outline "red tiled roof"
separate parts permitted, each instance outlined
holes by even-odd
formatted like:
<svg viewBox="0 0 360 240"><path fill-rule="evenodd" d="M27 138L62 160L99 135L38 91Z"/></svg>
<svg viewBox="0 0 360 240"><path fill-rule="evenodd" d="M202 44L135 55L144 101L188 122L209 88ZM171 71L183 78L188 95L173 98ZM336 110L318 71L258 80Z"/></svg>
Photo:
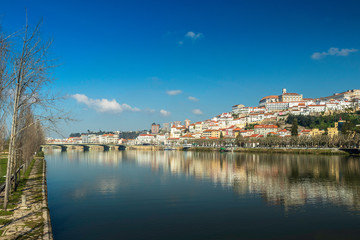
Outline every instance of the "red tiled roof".
<svg viewBox="0 0 360 240"><path fill-rule="evenodd" d="M290 95L295 96L299 96L301 94L293 93L285 93L282 95Z"/></svg>
<svg viewBox="0 0 360 240"><path fill-rule="evenodd" d="M274 125L255 125L254 128L278 128L278 126Z"/></svg>
<svg viewBox="0 0 360 240"><path fill-rule="evenodd" d="M188 134L181 136L181 138L193 138L195 137L191 134Z"/></svg>
<svg viewBox="0 0 360 240"><path fill-rule="evenodd" d="M267 99L273 98L277 99L280 97L276 95L271 95L269 96L263 97L261 100L261 101Z"/></svg>
<svg viewBox="0 0 360 240"><path fill-rule="evenodd" d="M154 135L148 134L141 134L138 136L150 136L154 137Z"/></svg>
<svg viewBox="0 0 360 240"><path fill-rule="evenodd" d="M263 137L263 135L257 134L253 134L250 136L248 137L256 138Z"/></svg>

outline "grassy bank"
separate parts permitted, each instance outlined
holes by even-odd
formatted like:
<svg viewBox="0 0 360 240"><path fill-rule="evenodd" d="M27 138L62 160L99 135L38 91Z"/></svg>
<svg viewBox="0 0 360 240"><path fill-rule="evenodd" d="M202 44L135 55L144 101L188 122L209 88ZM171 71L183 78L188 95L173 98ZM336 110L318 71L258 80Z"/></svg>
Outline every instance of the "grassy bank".
<svg viewBox="0 0 360 240"><path fill-rule="evenodd" d="M0 184L4 183L5 182L5 178L4 176L6 175L7 163L7 157L0 156Z"/></svg>

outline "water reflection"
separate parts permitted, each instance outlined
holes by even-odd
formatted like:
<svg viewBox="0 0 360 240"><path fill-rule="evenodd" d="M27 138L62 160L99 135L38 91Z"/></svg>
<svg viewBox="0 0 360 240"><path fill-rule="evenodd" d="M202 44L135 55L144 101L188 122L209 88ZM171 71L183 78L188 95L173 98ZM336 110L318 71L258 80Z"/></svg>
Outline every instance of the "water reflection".
<svg viewBox="0 0 360 240"><path fill-rule="evenodd" d="M112 167L121 166L122 163L135 164L139 167L150 168L157 174L187 176L203 181L211 181L214 185L233 190L241 197L255 195L262 198L269 204L283 206L287 209L300 207L306 204L330 204L348 207L352 211L360 211L360 159L356 157L333 156L257 154L224 153L212 152L142 151L134 151L128 150L119 152L88 152L70 151L65 153L53 152L54 157L51 161L62 161L62 156L66 156L70 164L78 164L94 166L98 165ZM118 179L110 177L97 182L100 193L115 192L120 184ZM83 197L86 193L85 187L73 194L78 197ZM166 177L161 180L166 181Z"/></svg>

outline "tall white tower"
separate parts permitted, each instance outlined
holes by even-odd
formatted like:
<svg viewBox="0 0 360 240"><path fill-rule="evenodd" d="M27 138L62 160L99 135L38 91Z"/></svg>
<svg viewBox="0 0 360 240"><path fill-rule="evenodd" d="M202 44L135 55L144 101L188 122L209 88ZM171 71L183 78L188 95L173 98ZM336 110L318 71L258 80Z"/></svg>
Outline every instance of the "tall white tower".
<svg viewBox="0 0 360 240"><path fill-rule="evenodd" d="M282 94L285 94L286 92L286 88L283 88L282 90Z"/></svg>

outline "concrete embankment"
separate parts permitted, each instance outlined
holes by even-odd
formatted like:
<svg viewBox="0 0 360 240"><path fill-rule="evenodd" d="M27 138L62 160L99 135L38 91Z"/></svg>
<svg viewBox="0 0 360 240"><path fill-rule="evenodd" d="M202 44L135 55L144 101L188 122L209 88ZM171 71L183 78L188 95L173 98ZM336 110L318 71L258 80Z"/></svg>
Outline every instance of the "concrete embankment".
<svg viewBox="0 0 360 240"><path fill-rule="evenodd" d="M0 217L2 225L0 225L1 239L53 239L49 212L48 208L47 195L46 172L46 162L42 156L34 159L24 177L20 182L17 190L11 195L8 207L8 211L1 211Z"/></svg>

